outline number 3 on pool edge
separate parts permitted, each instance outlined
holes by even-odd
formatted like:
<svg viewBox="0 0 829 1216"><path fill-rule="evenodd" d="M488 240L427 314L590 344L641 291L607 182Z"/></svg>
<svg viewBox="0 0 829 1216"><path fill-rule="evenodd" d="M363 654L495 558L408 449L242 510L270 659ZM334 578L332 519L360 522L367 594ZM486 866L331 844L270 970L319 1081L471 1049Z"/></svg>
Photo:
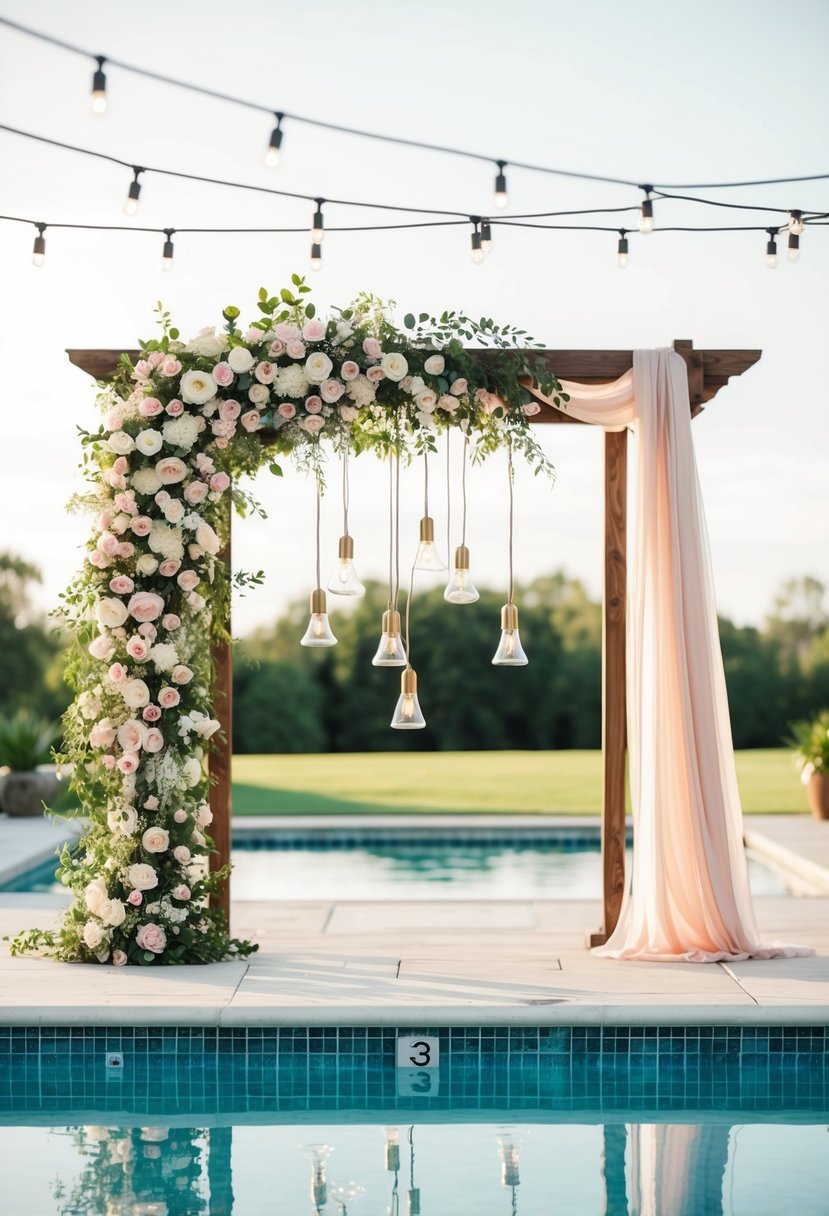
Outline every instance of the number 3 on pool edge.
<svg viewBox="0 0 829 1216"><path fill-rule="evenodd" d="M397 1067L403 1069L437 1069L439 1065L439 1041L437 1037L425 1035L417 1038L408 1038L401 1035L397 1041Z"/></svg>
<svg viewBox="0 0 829 1216"><path fill-rule="evenodd" d="M428 1041L418 1040L409 1045L410 1049L416 1049L419 1054L409 1056L410 1063L418 1068L429 1068L431 1061L431 1045Z"/></svg>

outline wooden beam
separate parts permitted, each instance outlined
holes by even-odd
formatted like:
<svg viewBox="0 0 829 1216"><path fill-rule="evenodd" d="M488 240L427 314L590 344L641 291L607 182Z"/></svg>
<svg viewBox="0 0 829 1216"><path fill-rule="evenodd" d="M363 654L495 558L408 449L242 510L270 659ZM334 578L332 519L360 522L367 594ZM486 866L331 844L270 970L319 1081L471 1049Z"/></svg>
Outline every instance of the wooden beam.
<svg viewBox="0 0 829 1216"><path fill-rule="evenodd" d="M618 922L625 885L626 682L627 500L627 431L605 433L605 556L603 622L603 711L602 734L603 765L602 850L603 887L603 925L601 931L592 935L589 943L594 946L604 944Z"/></svg>

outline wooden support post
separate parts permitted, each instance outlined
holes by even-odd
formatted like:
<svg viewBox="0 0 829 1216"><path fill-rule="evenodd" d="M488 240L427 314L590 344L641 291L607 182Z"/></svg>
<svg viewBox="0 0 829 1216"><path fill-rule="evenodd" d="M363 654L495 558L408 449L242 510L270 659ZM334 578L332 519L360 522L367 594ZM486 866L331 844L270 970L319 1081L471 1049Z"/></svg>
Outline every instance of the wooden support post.
<svg viewBox="0 0 829 1216"><path fill-rule="evenodd" d="M218 869L230 862L231 848L232 789L231 785L232 733L232 646L229 640L215 643L212 650L215 673L215 712L221 728L214 738L209 760L209 768L211 781L210 804L213 815L211 830L216 852L211 858L211 869ZM212 902L224 911L230 927L230 878L221 884L219 895ZM228 543L220 556L227 566L229 580L231 555L230 532L230 506L227 511ZM229 605L225 625L229 635L231 626Z"/></svg>
<svg viewBox="0 0 829 1216"><path fill-rule="evenodd" d="M625 834L626 683L627 465L627 431L605 433L605 558L603 624L603 797L602 820L603 893L604 916L602 930L590 936L590 945L603 945L617 924L625 885Z"/></svg>
<svg viewBox="0 0 829 1216"><path fill-rule="evenodd" d="M689 393L689 399L692 417L702 412L706 400L705 369L704 351L694 350L692 340L674 340L673 348L685 361L687 370Z"/></svg>

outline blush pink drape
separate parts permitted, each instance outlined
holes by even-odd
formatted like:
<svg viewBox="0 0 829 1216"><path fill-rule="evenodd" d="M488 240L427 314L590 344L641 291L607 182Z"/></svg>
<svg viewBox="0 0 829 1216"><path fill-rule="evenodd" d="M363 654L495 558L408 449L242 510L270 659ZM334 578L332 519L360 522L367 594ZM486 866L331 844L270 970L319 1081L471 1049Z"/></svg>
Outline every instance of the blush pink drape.
<svg viewBox="0 0 829 1216"><path fill-rule="evenodd" d="M742 837L742 821L705 521L693 447L686 367L681 357L669 349L634 352L633 370L611 384L594 386L565 382L569 414L607 429L629 428L633 435L636 467L632 557L628 581L627 638L627 722L634 837L632 875L615 932L594 954L611 959L706 962L810 954L804 947L760 943L749 889Z"/></svg>

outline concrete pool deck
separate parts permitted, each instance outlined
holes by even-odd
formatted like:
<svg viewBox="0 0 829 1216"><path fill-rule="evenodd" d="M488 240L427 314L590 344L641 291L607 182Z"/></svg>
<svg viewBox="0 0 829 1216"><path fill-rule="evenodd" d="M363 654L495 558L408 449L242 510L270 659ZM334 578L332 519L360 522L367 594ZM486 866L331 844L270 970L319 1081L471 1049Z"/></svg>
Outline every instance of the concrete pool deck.
<svg viewBox="0 0 829 1216"><path fill-rule="evenodd" d="M586 934L600 922L600 905L593 901L379 901L237 902L233 908L233 934L254 939L261 949L248 959L201 967L144 969L58 964L43 960L10 958L6 941L0 944L0 1025L204 1025L217 1026L341 1025L421 1027L459 1025L819 1025L829 1023L829 826L803 817L775 816L747 820L747 837L752 848L801 874L814 891L824 882L827 895L757 897L755 904L764 942L779 940L813 947L818 953L812 957L709 965L614 962L594 958L585 947ZM0 894L0 937L12 936L23 927L49 926L66 900L60 895ZM27 853L34 862L55 846L52 826L36 820L29 832L13 821L0 821L0 848L19 870Z"/></svg>

